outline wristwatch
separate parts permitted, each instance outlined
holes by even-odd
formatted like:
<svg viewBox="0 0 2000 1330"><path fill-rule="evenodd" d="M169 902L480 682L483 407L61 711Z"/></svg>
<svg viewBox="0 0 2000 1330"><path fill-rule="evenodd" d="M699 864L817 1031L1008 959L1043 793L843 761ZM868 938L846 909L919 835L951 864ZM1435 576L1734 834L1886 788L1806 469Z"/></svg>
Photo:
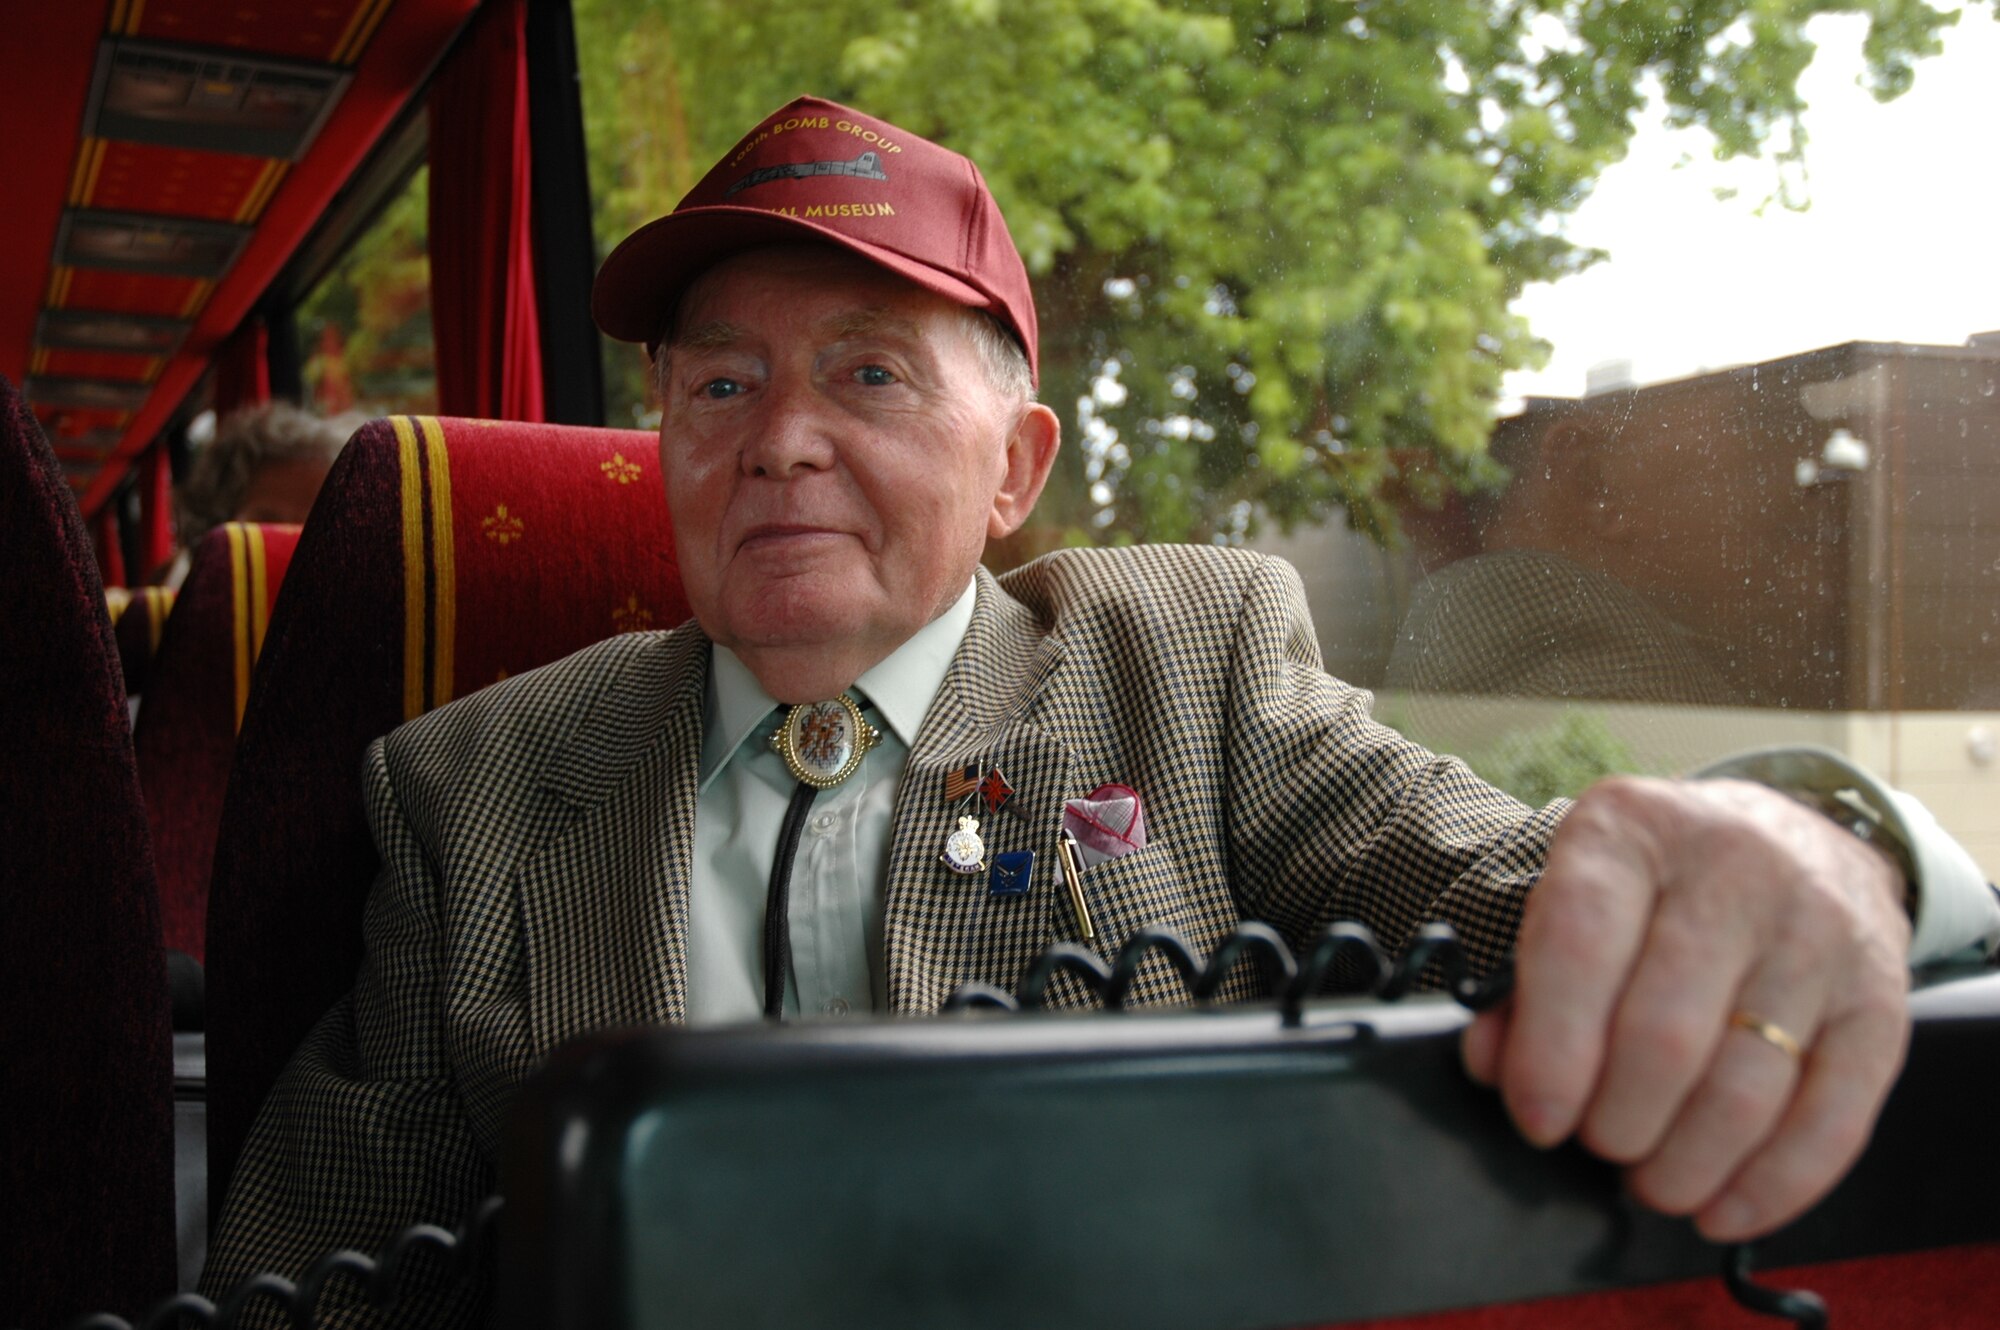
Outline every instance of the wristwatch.
<svg viewBox="0 0 2000 1330"><path fill-rule="evenodd" d="M1923 881L1911 836L1894 793L1843 756L1831 750L1807 747L1783 747L1755 750L1721 760L1691 773L1696 778L1731 778L1747 780L1773 788L1818 811L1840 827L1887 855L1900 871L1905 884L1904 906L1913 923L1918 919Z"/></svg>
<svg viewBox="0 0 2000 1330"><path fill-rule="evenodd" d="M1725 759L1691 774L1696 777L1730 777L1751 780L1790 794L1825 813L1838 824L1884 850L1903 869L1908 885L1904 901L1913 923L1909 957L1914 964L1991 955L2000 950L2000 897L1965 847L1943 829L1928 808L1914 796L1887 786L1843 755L1829 749L1802 746L1761 749Z"/></svg>

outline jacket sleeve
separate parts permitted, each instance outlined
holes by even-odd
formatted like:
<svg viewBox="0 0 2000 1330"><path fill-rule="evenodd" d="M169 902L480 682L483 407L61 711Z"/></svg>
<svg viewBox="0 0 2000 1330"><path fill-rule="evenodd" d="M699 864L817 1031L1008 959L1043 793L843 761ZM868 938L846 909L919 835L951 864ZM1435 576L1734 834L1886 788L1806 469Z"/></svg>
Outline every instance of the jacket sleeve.
<svg viewBox="0 0 2000 1330"><path fill-rule="evenodd" d="M1451 923L1468 946L1481 973L1510 952L1526 894L1536 880L1566 801L1534 811L1483 782L1457 759L1435 755L1369 718L1371 695L1328 676L1322 667L1298 574L1280 559L1265 559L1249 578L1235 637L1229 701L1230 831L1232 874L1243 914L1275 925L1294 947L1303 948L1330 922L1350 918L1366 923L1386 946L1400 953L1420 926L1433 920Z"/></svg>
<svg viewBox="0 0 2000 1330"><path fill-rule="evenodd" d="M373 1257L403 1228L423 1222L454 1230L494 1187L493 1165L475 1138L448 1062L443 1014L444 954L439 874L400 807L380 739L368 751L365 774L366 804L382 865L365 909L363 961L355 989L324 1016L294 1056L261 1110L234 1176L202 1280L202 1293L219 1304L233 1286L256 1272L275 1272L295 1282L326 1252L351 1248ZM444 1327L470 1324L480 1313L478 1290L438 1277L434 1268L392 1312L372 1311L349 1278L331 1280L320 1301L321 1324L330 1327L377 1325ZM274 1302L260 1298L243 1324L276 1327L288 1324Z"/></svg>

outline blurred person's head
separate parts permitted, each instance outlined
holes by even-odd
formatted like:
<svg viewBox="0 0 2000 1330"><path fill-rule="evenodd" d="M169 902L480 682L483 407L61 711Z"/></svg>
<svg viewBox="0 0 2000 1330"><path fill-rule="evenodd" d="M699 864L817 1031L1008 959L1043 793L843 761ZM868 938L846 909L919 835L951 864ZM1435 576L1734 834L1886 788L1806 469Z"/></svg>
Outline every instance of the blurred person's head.
<svg viewBox="0 0 2000 1330"><path fill-rule="evenodd" d="M208 531L227 521L303 523L323 481L343 446L364 420L356 414L322 420L282 400L236 411L220 423L212 442L195 456L186 478L177 491L181 544L192 549Z"/></svg>

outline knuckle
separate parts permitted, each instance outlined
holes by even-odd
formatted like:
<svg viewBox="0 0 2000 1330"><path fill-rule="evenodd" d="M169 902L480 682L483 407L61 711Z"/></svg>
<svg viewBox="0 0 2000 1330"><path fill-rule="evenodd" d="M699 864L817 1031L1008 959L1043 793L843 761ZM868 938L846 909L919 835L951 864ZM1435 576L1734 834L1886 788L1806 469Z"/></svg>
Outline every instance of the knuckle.
<svg viewBox="0 0 2000 1330"><path fill-rule="evenodd" d="M1622 1023L1622 1041L1634 1059L1660 1073L1676 1073L1692 1066L1707 1055L1710 1040L1702 1025L1693 1019L1691 1012L1677 1006L1628 1016Z"/></svg>
<svg viewBox="0 0 2000 1330"><path fill-rule="evenodd" d="M1826 1113L1814 1132L1808 1148L1797 1152L1795 1167L1802 1175L1829 1169L1840 1171L1861 1152L1871 1134L1873 1115L1867 1102L1858 1098L1855 1102Z"/></svg>
<svg viewBox="0 0 2000 1330"><path fill-rule="evenodd" d="M1579 1140L1590 1153L1618 1165L1636 1165L1647 1159L1657 1146L1658 1136L1632 1124L1609 1121L1609 1114L1594 1111L1585 1121L1579 1132Z"/></svg>
<svg viewBox="0 0 2000 1330"><path fill-rule="evenodd" d="M1751 1193L1762 1213L1793 1212L1810 1204L1829 1188L1842 1169L1816 1153L1798 1150L1787 1150L1769 1158L1757 1173Z"/></svg>
<svg viewBox="0 0 2000 1330"><path fill-rule="evenodd" d="M1665 1215L1678 1217L1692 1214L1704 1204L1713 1188L1713 1182L1693 1176L1688 1170L1659 1167L1650 1161L1627 1170L1625 1177L1626 1190L1634 1199L1647 1208Z"/></svg>
<svg viewBox="0 0 2000 1330"><path fill-rule="evenodd" d="M1706 1093L1709 1100L1707 1110L1722 1131L1735 1139L1751 1138L1760 1133L1770 1120L1774 1106L1773 1096L1765 1089L1742 1077L1726 1076L1717 1078Z"/></svg>
<svg viewBox="0 0 2000 1330"><path fill-rule="evenodd" d="M1540 949L1546 951L1552 962L1573 969L1589 965L1602 956L1606 938L1614 932L1616 923L1605 903L1586 897L1575 897L1562 908L1542 911L1534 937Z"/></svg>

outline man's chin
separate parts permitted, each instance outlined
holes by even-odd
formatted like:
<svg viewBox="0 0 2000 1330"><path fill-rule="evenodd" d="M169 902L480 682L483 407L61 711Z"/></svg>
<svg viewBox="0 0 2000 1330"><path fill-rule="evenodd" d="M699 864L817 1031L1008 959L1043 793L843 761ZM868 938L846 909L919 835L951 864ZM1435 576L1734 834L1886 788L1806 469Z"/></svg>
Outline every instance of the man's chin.
<svg viewBox="0 0 2000 1330"><path fill-rule="evenodd" d="M836 648L860 643L882 634L881 605L859 602L855 575L796 576L760 588L758 593L738 600L730 622L738 649L774 651Z"/></svg>

